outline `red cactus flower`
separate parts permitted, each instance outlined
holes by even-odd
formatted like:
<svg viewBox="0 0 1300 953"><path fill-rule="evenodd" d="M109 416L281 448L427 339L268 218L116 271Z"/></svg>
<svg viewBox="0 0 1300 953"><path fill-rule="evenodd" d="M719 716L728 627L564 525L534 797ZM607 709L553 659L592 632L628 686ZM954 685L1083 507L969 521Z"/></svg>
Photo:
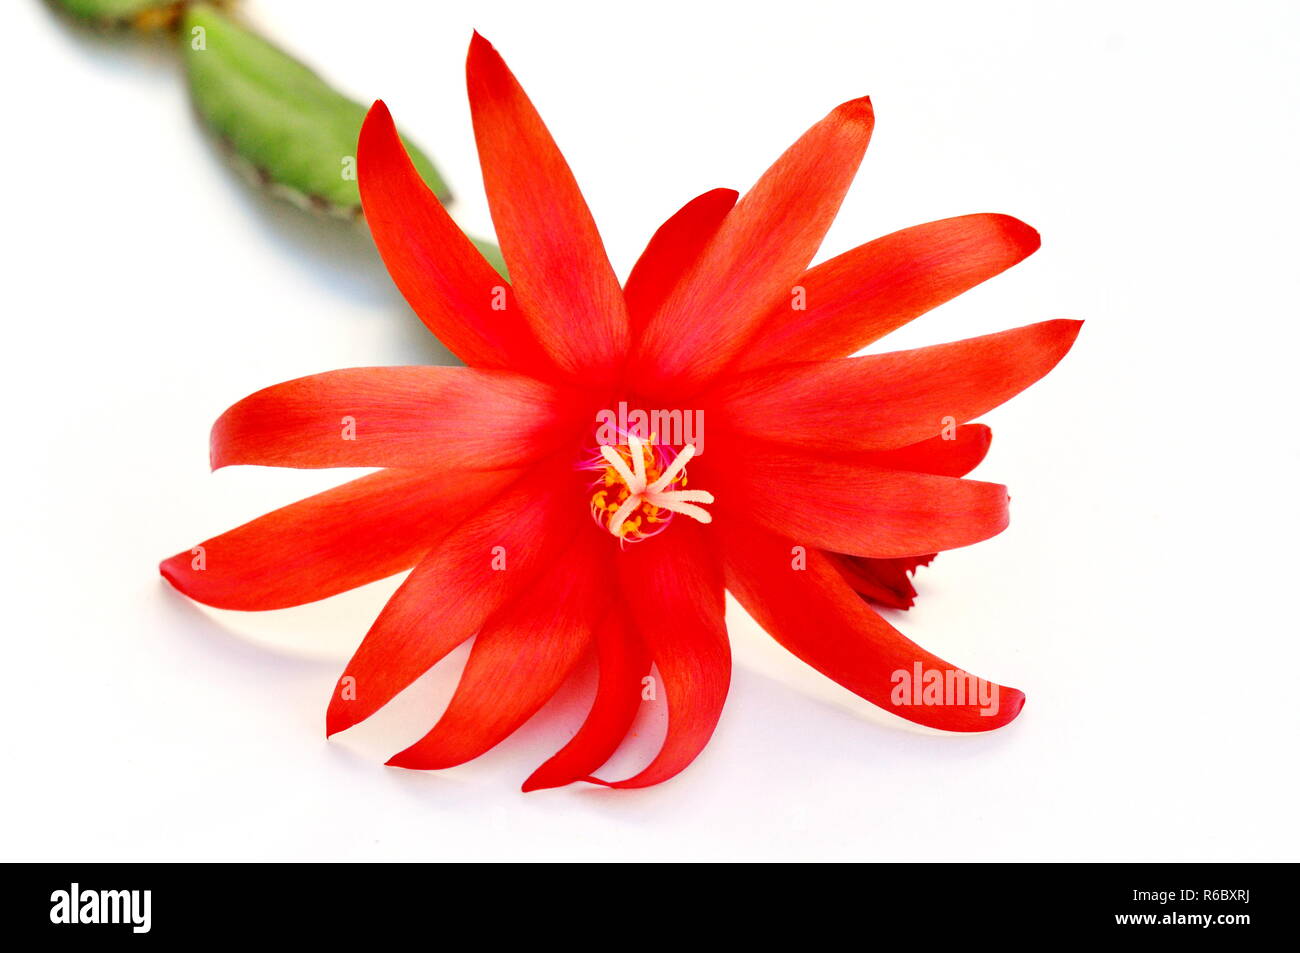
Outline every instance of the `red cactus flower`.
<svg viewBox="0 0 1300 953"><path fill-rule="evenodd" d="M388 763L409 768L444 768L473 759L506 738L549 699L584 657L595 655L600 677L591 711L571 741L527 779L525 790L586 780L617 787L643 787L671 778L696 758L714 730L729 686L730 658L723 613L724 586L789 651L855 693L914 722L956 732L995 729L1018 715L1024 695L993 684L983 702L898 691L901 672L969 676L913 644L873 611L867 600L905 608L915 595L907 575L941 551L990 538L1008 525L1006 488L961 478L985 456L990 431L968 423L1048 373L1072 345L1080 323L1058 320L940 346L860 357L847 355L1034 252L1039 236L1007 215L975 214L904 229L806 270L858 167L873 129L867 98L839 105L781 156L743 199L721 188L691 201L659 229L621 288L573 175L531 103L496 51L476 34L468 57L468 87L487 196L511 279L506 285L453 223L410 165L385 105L376 102L360 134L359 177L365 214L383 260L414 311L467 366L340 369L255 392L226 411L211 432L212 465L387 468L262 517L166 561L161 573L189 597L217 607L260 611L306 603L412 568L355 653L328 708L330 735L367 718L462 642L477 636L454 698L428 734ZM628 732L652 664L667 700L668 734L653 762L631 778L605 782L593 777ZM682 420L707 422L709 435L681 436Z"/></svg>

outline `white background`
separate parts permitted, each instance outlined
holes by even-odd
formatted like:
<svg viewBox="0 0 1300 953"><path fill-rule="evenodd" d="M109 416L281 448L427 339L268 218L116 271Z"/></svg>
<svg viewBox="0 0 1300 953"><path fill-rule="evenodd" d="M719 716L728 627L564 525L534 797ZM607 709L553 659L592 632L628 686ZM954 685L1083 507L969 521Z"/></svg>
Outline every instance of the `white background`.
<svg viewBox="0 0 1300 953"><path fill-rule="evenodd" d="M878 131L821 258L902 226L977 210L1014 213L1042 231L1044 248L1025 263L890 337L887 348L935 343L1059 316L1088 320L1076 348L1049 378L989 417L996 441L978 476L1011 486L1014 523L995 541L943 556L920 577L920 607L890 619L941 657L1028 692L1022 717L989 736L941 736L877 711L789 658L732 606L736 670L727 709L709 749L676 781L640 793L571 788L522 796L517 784L569 736L587 701L577 690L479 762L437 775L383 768L384 758L424 733L453 686L460 653L366 725L326 743L323 716L335 678L396 580L307 607L260 615L207 612L175 594L156 575L158 559L352 473L206 469L208 426L228 404L262 386L326 368L445 360L389 283L363 230L317 219L251 192L196 126L174 53L163 43L76 30L37 0L3 4L5 283L0 413L3 429L3 786L0 790L0 853L6 859L743 859L1298 859L1296 737L1297 327L1298 7L1292 3L977 3L449 3L264 0L244 4L249 19L361 99L382 98L449 176L465 226L489 232L464 95L463 54L475 26L499 47L535 100L578 175L621 275L658 222L692 195L715 186L746 187L789 142L839 101L870 93ZM646 756L659 725L641 725L629 759Z"/></svg>

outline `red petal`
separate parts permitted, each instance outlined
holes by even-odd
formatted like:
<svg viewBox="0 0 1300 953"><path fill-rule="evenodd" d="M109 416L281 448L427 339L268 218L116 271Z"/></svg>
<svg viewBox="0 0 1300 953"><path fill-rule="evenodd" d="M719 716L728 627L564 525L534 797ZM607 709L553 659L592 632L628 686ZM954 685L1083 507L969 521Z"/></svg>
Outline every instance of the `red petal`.
<svg viewBox="0 0 1300 953"><path fill-rule="evenodd" d="M889 559L875 559L850 556L828 552L824 554L854 590L871 601L881 605L902 610L908 609L914 604L916 591L909 576L920 565L928 565L937 554L928 554L922 557L913 557Z"/></svg>
<svg viewBox="0 0 1300 953"><path fill-rule="evenodd" d="M628 631L619 612L610 612L597 631L597 647L600 673L596 696L584 722L572 739L555 755L537 769L523 784L523 792L562 786L581 779L599 768L612 756L632 725L642 700L643 680L651 670L651 658L641 641Z"/></svg>
<svg viewBox="0 0 1300 953"><path fill-rule="evenodd" d="M1083 323L1079 321L1056 320L952 343L905 351L758 370L722 384L714 398L728 427L739 432L820 451L877 450L901 447L940 434L945 427L970 420L999 405L1047 374L1070 349Z"/></svg>
<svg viewBox="0 0 1300 953"><path fill-rule="evenodd" d="M792 568L791 542L738 523L724 527L727 586L756 621L793 654L846 688L886 710L923 725L953 731L986 731L1012 721L1023 707L1024 695L1018 690L983 682L997 708L984 715L979 703L913 704L910 694L905 703L895 704L891 696L898 686L897 673L905 672L910 679L918 663L922 672L965 673L914 644L883 620L850 588L822 554L809 549L805 570Z"/></svg>
<svg viewBox="0 0 1300 953"><path fill-rule="evenodd" d="M974 214L938 221L898 231L851 250L808 271L796 283L804 288L805 310L795 310L788 299L768 314L754 343L739 355L733 370L746 370L771 364L846 357L920 315L1009 268L1039 248L1038 232L1008 215Z"/></svg>
<svg viewBox="0 0 1300 953"><path fill-rule="evenodd" d="M887 469L905 470L960 478L972 470L986 457L992 438L991 428L982 424L966 424L954 428L950 439L945 434L892 450L862 452L852 456L853 460Z"/></svg>
<svg viewBox="0 0 1300 953"><path fill-rule="evenodd" d="M506 368L541 376L554 371L516 305L510 287L455 224L413 166L383 101L374 103L362 127L358 148L358 183L367 224L391 277L412 308L446 347L467 364L490 368Z"/></svg>
<svg viewBox="0 0 1300 953"><path fill-rule="evenodd" d="M702 529L681 519L659 538L630 546L619 558L620 591L624 610L650 651L667 697L668 732L660 752L646 768L629 779L610 783L590 776L589 781L617 788L647 787L669 779L689 765L708 742L719 718L728 689L731 662L725 627L722 579L716 556L706 548Z"/></svg>
<svg viewBox="0 0 1300 953"><path fill-rule="evenodd" d="M698 258L736 202L739 193L730 189L715 189L699 196L684 206L657 230L631 272L624 286L633 340L639 335L652 315L660 308L677 283Z"/></svg>
<svg viewBox="0 0 1300 953"><path fill-rule="evenodd" d="M952 439L939 436L893 450L858 452L851 459L879 467L954 477L965 476L978 466L993 439L993 432L982 424L964 424L953 430ZM881 606L896 608L911 608L917 600L917 590L909 577L920 566L930 566L935 553L891 559L872 559L867 556L850 556L838 553L826 553L827 557L855 591Z"/></svg>
<svg viewBox="0 0 1300 953"><path fill-rule="evenodd" d="M579 533L560 559L540 574L534 584L487 620L475 641L457 689L444 715L427 735L389 760L388 765L416 769L443 769L469 761L503 741L542 707L554 694L590 645L596 623L605 613L610 599L600 580L601 558L609 553L608 542L593 531Z"/></svg>
<svg viewBox="0 0 1300 953"><path fill-rule="evenodd" d="M509 467L531 462L571 438L570 406L555 388L524 376L502 371L433 366L360 368L340 370L304 377L261 390L232 406L216 421L211 434L212 468L241 464L306 468L376 466L381 467L488 468Z"/></svg>
<svg viewBox="0 0 1300 953"><path fill-rule="evenodd" d="M731 360L747 342L766 314L790 299L791 291L823 239L865 152L874 122L870 102L865 98L841 105L798 140L740 201L691 268L649 322L637 350L634 367L637 383L650 394L674 384L690 392Z"/></svg>
<svg viewBox="0 0 1300 953"><path fill-rule="evenodd" d="M189 549L161 563L160 572L173 586L192 599L219 608L251 611L283 608L318 600L411 568L468 509L479 507L520 475L518 470L434 474L423 470L387 470L357 479L277 510L202 543L202 569L195 568L198 555Z"/></svg>
<svg viewBox="0 0 1300 953"><path fill-rule="evenodd" d="M912 472L882 469L799 453L754 441L743 444L721 443L718 436L710 437L710 456L742 462L717 491L715 509L724 510L732 517L756 523L806 546L877 558L923 555L976 543L999 533L1008 526L1007 489L1001 485Z"/></svg>
<svg viewBox="0 0 1300 953"><path fill-rule="evenodd" d="M333 734L367 718L471 635L512 595L523 590L551 560L560 558L577 527L577 513L586 521L582 500L576 497L569 467L535 467L501 497L450 533L418 565L386 605L351 660L331 700L327 717L327 734Z"/></svg>
<svg viewBox="0 0 1300 953"><path fill-rule="evenodd" d="M889 469L905 470L954 477L964 476L978 465L986 454L991 441L991 430L981 423L955 427L949 440L944 435L894 450L863 452L852 455L851 460ZM916 590L909 576L921 565L928 565L936 554L910 557L881 559L852 556L828 552L827 556L856 592L878 604L905 611L914 604Z"/></svg>
<svg viewBox="0 0 1300 953"><path fill-rule="evenodd" d="M517 299L543 348L566 373L600 384L610 381L623 362L629 338L626 304L595 224L570 169L534 107L497 52L476 32L471 43L467 66L470 105L488 200Z"/></svg>

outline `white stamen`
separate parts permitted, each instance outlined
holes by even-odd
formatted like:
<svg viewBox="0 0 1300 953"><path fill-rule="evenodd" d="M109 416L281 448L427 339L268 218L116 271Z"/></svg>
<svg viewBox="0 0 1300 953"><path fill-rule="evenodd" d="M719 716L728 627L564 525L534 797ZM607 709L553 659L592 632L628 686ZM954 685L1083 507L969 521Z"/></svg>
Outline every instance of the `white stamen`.
<svg viewBox="0 0 1300 953"><path fill-rule="evenodd" d="M633 492L643 492L646 485L646 472L643 445L637 434L629 433L629 448L633 463L633 472L637 487L643 488L639 490L633 490ZM629 484L630 488L634 484Z"/></svg>
<svg viewBox="0 0 1300 953"><path fill-rule="evenodd" d="M663 490L685 467L688 462L697 452L695 446L687 443L672 462L655 482L648 489L657 492Z"/></svg>
<svg viewBox="0 0 1300 953"><path fill-rule="evenodd" d="M712 518L710 513L701 507L689 502L660 496L650 501L654 505L666 510L683 515L689 516L705 524L710 523Z"/></svg>
<svg viewBox="0 0 1300 953"><path fill-rule="evenodd" d="M603 444L600 448L601 455L615 470L634 495L640 492L644 487L644 480L638 482L620 455L613 447Z"/></svg>
<svg viewBox="0 0 1300 953"><path fill-rule="evenodd" d="M701 503L710 504L714 502L714 497L710 492L701 490L676 490L658 492L648 491L645 495L650 502L655 503L659 500L664 499L682 502Z"/></svg>
<svg viewBox="0 0 1300 953"><path fill-rule="evenodd" d="M640 503L640 496L632 495L620 505L611 518L609 524L610 532L616 536L620 536L623 524Z"/></svg>
<svg viewBox="0 0 1300 953"><path fill-rule="evenodd" d="M682 471L697 451L690 443L683 448L655 482L647 487L642 441L633 434L629 434L629 448L635 470L630 472L621 455L610 446L600 446L601 455L617 472L629 489L629 496L611 516L607 527L613 536L621 537L624 523L638 507L643 502L667 511L690 517L704 524L711 523L712 515L696 503L710 504L714 502L713 494L702 490L669 490L665 489Z"/></svg>

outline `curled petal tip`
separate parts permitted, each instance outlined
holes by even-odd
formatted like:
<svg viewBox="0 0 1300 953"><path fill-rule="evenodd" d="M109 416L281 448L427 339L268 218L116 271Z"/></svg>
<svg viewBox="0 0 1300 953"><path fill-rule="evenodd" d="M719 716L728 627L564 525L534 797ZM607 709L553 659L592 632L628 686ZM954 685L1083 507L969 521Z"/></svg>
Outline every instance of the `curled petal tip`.
<svg viewBox="0 0 1300 953"><path fill-rule="evenodd" d="M871 137L874 127L874 111L869 97L865 96L842 103L829 113L827 119L838 125L842 132L848 134L864 148Z"/></svg>
<svg viewBox="0 0 1300 953"><path fill-rule="evenodd" d="M391 112L383 99L377 99L371 105L363 121L361 132L362 139L374 131L377 124L388 127L394 126Z"/></svg>
<svg viewBox="0 0 1300 953"><path fill-rule="evenodd" d="M1041 235L1035 228L1012 216L998 213L998 217L1004 228L1004 233L1011 242L1020 247L1026 256L1037 250L1041 245Z"/></svg>
<svg viewBox="0 0 1300 953"><path fill-rule="evenodd" d="M1017 689L1008 688L1006 692L1006 697L1004 702L1009 712L1006 722L1009 722L1018 717L1022 710L1026 701L1026 697L1025 693Z"/></svg>
<svg viewBox="0 0 1300 953"><path fill-rule="evenodd" d="M1046 326L1050 326L1050 330L1054 332L1057 336L1059 352L1058 362L1073 347L1083 326L1084 321L1080 319L1057 319L1042 323Z"/></svg>
<svg viewBox="0 0 1300 953"><path fill-rule="evenodd" d="M847 118L854 118L867 123L874 123L874 110L869 96L863 96L841 104L835 111L840 113Z"/></svg>
<svg viewBox="0 0 1300 953"><path fill-rule="evenodd" d="M426 748L422 749L422 743L418 742L392 755L385 763L386 766L415 770L434 770L453 767L462 762L439 754L437 750L430 751Z"/></svg>
<svg viewBox="0 0 1300 953"><path fill-rule="evenodd" d="M346 715L338 708L336 703L332 703L326 713L326 737L328 738L352 726L355 722L348 719Z"/></svg>
<svg viewBox="0 0 1300 953"><path fill-rule="evenodd" d="M557 778L555 772L546 770L548 765L543 765L533 772L521 785L521 791L526 794L533 791L561 787L577 779L561 777Z"/></svg>
<svg viewBox="0 0 1300 953"><path fill-rule="evenodd" d="M998 697L998 710L989 714L987 728L977 724L974 728L958 729L969 731L981 732L1000 729L1016 719L1022 711L1026 698L1024 692L1014 688L1003 686Z"/></svg>
<svg viewBox="0 0 1300 953"><path fill-rule="evenodd" d="M186 552L169 558L159 563L159 573L171 586L184 595L191 598L195 598L187 584L189 577L186 571L186 561L192 557Z"/></svg>
<svg viewBox="0 0 1300 953"><path fill-rule="evenodd" d="M411 753L410 748L409 749L396 753L385 762L385 766L414 770L423 770L428 768L429 766L420 762L418 758Z"/></svg>
<svg viewBox="0 0 1300 953"><path fill-rule="evenodd" d="M1005 267L1009 267L1037 251L1041 246L1041 235L1034 227L1011 215L998 212L982 212L958 217L950 221L957 223L969 222L973 228L977 223L986 226L989 242L1000 241L1007 249L1016 251L1019 255L1008 261Z"/></svg>

